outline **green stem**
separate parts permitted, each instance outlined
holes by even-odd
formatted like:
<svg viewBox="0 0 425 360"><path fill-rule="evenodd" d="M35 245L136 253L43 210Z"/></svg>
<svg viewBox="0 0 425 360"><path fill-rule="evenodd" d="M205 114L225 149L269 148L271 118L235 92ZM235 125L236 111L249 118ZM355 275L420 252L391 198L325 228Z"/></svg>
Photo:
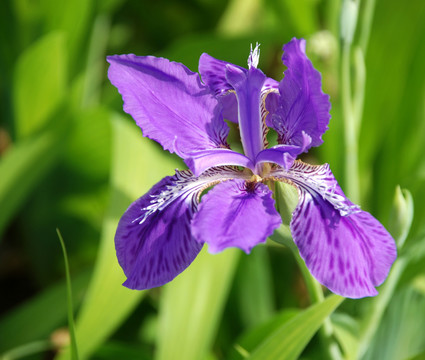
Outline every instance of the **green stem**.
<svg viewBox="0 0 425 360"><path fill-rule="evenodd" d="M373 19L375 7L376 0L366 0L364 8L362 22L362 26L360 30L360 36L359 43L364 55L366 55L370 36Z"/></svg>
<svg viewBox="0 0 425 360"><path fill-rule="evenodd" d="M278 229L274 233L270 238L274 241L287 246L293 253L300 269L306 284L310 299L313 304L321 302L324 300L324 296L322 287L311 274L306 266L304 261L299 254L299 252L293 240L288 233L287 226L283 225ZM339 360L343 359L340 349L334 338L333 326L330 318L326 318L319 332L320 337L328 358L334 360Z"/></svg>
<svg viewBox="0 0 425 360"><path fill-rule="evenodd" d="M344 122L345 154L345 175L347 192L354 203L359 203L359 186L358 163L358 135L359 121L357 121L353 107L351 89L351 60L351 44L345 41L342 46L341 67L341 78L342 106Z"/></svg>

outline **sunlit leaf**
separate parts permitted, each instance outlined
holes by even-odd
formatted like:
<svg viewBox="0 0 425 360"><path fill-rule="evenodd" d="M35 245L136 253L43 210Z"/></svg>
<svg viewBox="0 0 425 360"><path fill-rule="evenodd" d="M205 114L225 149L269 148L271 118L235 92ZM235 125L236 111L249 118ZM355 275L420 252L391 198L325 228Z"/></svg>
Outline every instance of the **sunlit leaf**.
<svg viewBox="0 0 425 360"><path fill-rule="evenodd" d="M48 131L27 139L23 140L12 147L0 161L0 207L1 211L0 222L0 235L10 220L30 193L52 167L57 160L61 152L61 142L63 142L65 137L63 129L59 127L52 127Z"/></svg>
<svg viewBox="0 0 425 360"><path fill-rule="evenodd" d="M208 254L205 247L188 269L170 283L165 286L164 291L161 297L156 360L180 359L191 360L204 359L210 350L229 290L240 253L240 249L228 249L220 254L214 255Z"/></svg>
<svg viewBox="0 0 425 360"><path fill-rule="evenodd" d="M407 287L395 294L387 310L380 326L374 338L370 344L363 360L392 360L407 359L425 350L425 337L421 335L425 333L425 322L421 320L425 318L425 296L411 287Z"/></svg>
<svg viewBox="0 0 425 360"><path fill-rule="evenodd" d="M150 188L153 184L164 176L172 173L176 165L174 161L153 142L143 137L137 126L130 123L124 119L117 117L113 122L113 132L114 136L111 187L112 192L110 206L103 225L100 247L93 275L86 298L77 319L77 335L80 359L87 359L114 331L128 316L147 292L130 290L121 285L125 279L124 275L118 264L115 253L114 240L115 231L120 217L128 206ZM70 353L66 351L60 359L68 359Z"/></svg>
<svg viewBox="0 0 425 360"><path fill-rule="evenodd" d="M235 350L231 354L230 359L242 359L246 357L260 345L264 341L272 334L279 329L282 325L290 320L300 313L300 310L293 308L285 309L276 314L271 318L267 321L252 328L242 335L238 340L234 346Z"/></svg>
<svg viewBox="0 0 425 360"><path fill-rule="evenodd" d="M322 302L314 305L293 318L292 320L286 322L259 346L257 347L249 358L251 360L258 359L265 360L269 359L272 360L286 360L297 359L305 347L324 321L338 306L344 299L337 295L331 295Z"/></svg>
<svg viewBox="0 0 425 360"><path fill-rule="evenodd" d="M64 98L66 89L67 67L67 58L65 44L65 39L62 33L56 32L47 35L39 40L26 50L19 58L15 68L13 93L15 121L16 131L18 138L23 138L42 128Z"/></svg>

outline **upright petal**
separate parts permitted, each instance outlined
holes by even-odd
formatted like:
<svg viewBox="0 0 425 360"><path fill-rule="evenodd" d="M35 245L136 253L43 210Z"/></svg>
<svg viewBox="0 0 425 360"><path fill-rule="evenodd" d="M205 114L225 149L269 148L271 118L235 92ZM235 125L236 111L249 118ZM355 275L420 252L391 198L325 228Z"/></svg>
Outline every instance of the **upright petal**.
<svg viewBox="0 0 425 360"><path fill-rule="evenodd" d="M330 107L329 96L323 93L321 89L321 76L319 72L315 70L311 62L307 57L305 53L305 40L299 40L294 38L287 44L283 47L284 53L282 59L287 68L284 78L280 83L279 87L280 95L278 108L269 118L269 123L279 134L281 143L292 145L301 145L303 141L302 136L303 131L311 137L312 141L309 147L314 146L318 146L322 144L322 135L328 129L328 125L330 118Z"/></svg>
<svg viewBox="0 0 425 360"><path fill-rule="evenodd" d="M327 165L323 166L311 166L297 161L291 170L287 172L285 178L290 180L297 185L300 198L291 222L291 230L294 240L298 247L301 255L313 276L332 291L345 297L359 298L378 294L375 287L381 284L385 279L396 256L396 248L395 243L391 236L379 222L368 213L355 208L342 192ZM300 172L304 172L304 176L300 176Z"/></svg>
<svg viewBox="0 0 425 360"><path fill-rule="evenodd" d="M228 82L226 78L226 66L230 64L230 63L217 59L205 53L203 53L200 58L198 67L201 78L204 83L209 86L209 87L223 106L223 114L224 118L236 123L238 122L238 112L236 95L232 87ZM248 71L240 66L233 65L242 71Z"/></svg>
<svg viewBox="0 0 425 360"><path fill-rule="evenodd" d="M265 184L249 182L239 179L224 182L216 186L203 197L198 211L195 215L192 222L192 231L196 239L202 243L208 243L210 253L217 253L228 247L237 247L249 253L254 246L265 241L281 223L281 219L274 206L271 192Z"/></svg>
<svg viewBox="0 0 425 360"><path fill-rule="evenodd" d="M183 155L193 151L211 149L226 145L226 140L229 130L222 117L221 107L207 86L201 83L198 74L192 72L182 64L173 62L166 59L149 56L143 57L132 55L117 55L107 57L110 64L108 75L112 84L117 87L124 100L124 110L131 115L142 130L144 135L158 142L167 150Z"/></svg>
<svg viewBox="0 0 425 360"><path fill-rule="evenodd" d="M243 72L247 72L248 70L239 66L230 63L225 61L219 60L205 53L203 53L200 58L199 63L199 71L202 80L215 94L217 98L223 106L223 117L226 119L236 123L238 122L238 105L235 91L226 78L226 66L229 65L233 66ZM271 78L266 78L261 91L262 98L267 100L266 107L268 112L274 113L277 107L279 94L278 90L279 86L279 82ZM253 52L251 48L251 53L249 59L251 59ZM268 114L265 115L269 118Z"/></svg>
<svg viewBox="0 0 425 360"><path fill-rule="evenodd" d="M118 260L127 278L124 285L132 289L146 289L160 286L170 281L185 269L196 257L202 246L192 235L190 225L194 213L197 209L200 193L207 187L220 181L240 176L239 172L226 168L208 170L200 177L194 177L190 171L176 172L176 176L164 178L146 194L132 204L123 215L119 223L115 238L115 242Z"/></svg>
<svg viewBox="0 0 425 360"><path fill-rule="evenodd" d="M265 148L266 136L264 132L264 125L261 112L262 97L261 96L263 85L266 79L265 75L259 70L252 66L247 72L231 65L227 65L226 77L228 81L236 91L238 103L239 124L241 139L245 155L254 162L258 153Z"/></svg>

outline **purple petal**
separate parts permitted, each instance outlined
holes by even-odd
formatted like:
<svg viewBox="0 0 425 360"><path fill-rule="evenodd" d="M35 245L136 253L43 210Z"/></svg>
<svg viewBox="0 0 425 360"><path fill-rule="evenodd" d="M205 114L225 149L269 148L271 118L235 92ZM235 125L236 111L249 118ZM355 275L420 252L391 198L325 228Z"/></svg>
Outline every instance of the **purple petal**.
<svg viewBox="0 0 425 360"><path fill-rule="evenodd" d="M264 149L266 141L261 111L262 98L261 95L263 85L266 79L265 75L259 70L252 66L247 72L231 65L227 65L226 77L228 81L232 86L236 92L238 102L239 120L238 120L240 131L241 139L245 155L253 161L259 152Z"/></svg>
<svg viewBox="0 0 425 360"><path fill-rule="evenodd" d="M250 159L243 155L229 149L214 149L210 150L205 150L190 154L184 161L197 177L206 170L213 167L222 166L230 166L228 165L240 166L254 170L254 164Z"/></svg>
<svg viewBox="0 0 425 360"><path fill-rule="evenodd" d="M195 151L215 148L227 145L226 140L229 130L222 118L221 107L207 86L202 84L198 74L192 72L180 63L171 62L166 59L149 56L145 57L140 57L133 55L116 55L107 57L110 66L108 75L112 84L117 87L124 100L124 110L131 115L142 130L144 135L160 143L166 150L182 154Z"/></svg>
<svg viewBox="0 0 425 360"><path fill-rule="evenodd" d="M115 237L115 243L118 260L128 279L123 283L128 288L141 290L160 286L170 281L185 269L196 257L202 246L191 234L190 222L194 213L197 209L199 195L207 187L220 181L240 176L238 172L225 168L219 168L205 173L199 178L194 177L190 171L176 172L176 176L164 178L146 194L132 204L123 215L119 223Z"/></svg>
<svg viewBox="0 0 425 360"><path fill-rule="evenodd" d="M216 186L203 197L198 211L195 215L192 222L192 231L196 239L202 243L208 243L210 253L217 253L228 247L238 247L248 253L256 245L265 241L281 223L281 219L274 206L274 202L271 191L263 183L254 183L238 179L224 182Z"/></svg>
<svg viewBox="0 0 425 360"><path fill-rule="evenodd" d="M269 124L278 132L281 143L301 146L303 141L302 134L303 131L311 137L312 141L310 146L318 146L323 143L322 136L327 129L330 118L330 107L329 96L323 93L321 89L321 76L319 72L315 70L311 62L307 57L305 53L305 39L294 39L283 47L284 53L282 58L283 62L288 68L284 73L285 75L279 86L280 95L279 106L276 111L269 119Z"/></svg>
<svg viewBox="0 0 425 360"><path fill-rule="evenodd" d="M256 158L256 164L267 162L275 163L281 166L287 170L292 166L297 156L303 152L304 152L311 142L311 138L303 132L304 136L304 142L302 146L294 145L278 145L264 150L259 153Z"/></svg>
<svg viewBox="0 0 425 360"><path fill-rule="evenodd" d="M211 90L216 96L223 106L223 117L235 123L238 123L238 114L237 99L232 87L228 82L226 78L226 66L231 63L216 59L204 52L200 57L198 69L202 80ZM243 71L247 72L247 70L236 65L232 65Z"/></svg>
<svg viewBox="0 0 425 360"><path fill-rule="evenodd" d="M300 254L312 274L316 279L335 293L347 297L356 298L377 295L375 286L379 286L385 279L396 256L396 248L395 243L391 236L379 222L368 213L357 208L345 197L327 165L321 166L312 166L299 162L295 162L293 168L286 172L285 178L290 180L298 186L300 198L291 222L291 231L295 242L299 248Z"/></svg>

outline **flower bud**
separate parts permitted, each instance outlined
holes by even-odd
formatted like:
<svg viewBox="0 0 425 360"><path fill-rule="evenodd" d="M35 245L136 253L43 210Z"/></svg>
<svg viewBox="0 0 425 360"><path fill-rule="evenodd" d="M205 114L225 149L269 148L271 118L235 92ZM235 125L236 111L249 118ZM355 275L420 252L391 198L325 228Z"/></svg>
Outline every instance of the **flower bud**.
<svg viewBox="0 0 425 360"><path fill-rule="evenodd" d="M342 40L347 43L351 44L353 39L356 27L357 22L358 10L358 5L356 1L350 0L344 0L342 4L340 23L340 31Z"/></svg>
<svg viewBox="0 0 425 360"><path fill-rule="evenodd" d="M399 249L403 246L410 229L412 223L414 212L413 199L409 191L405 189L401 190L400 186L397 186L394 197L391 211L390 215L389 226L389 230L396 242Z"/></svg>

